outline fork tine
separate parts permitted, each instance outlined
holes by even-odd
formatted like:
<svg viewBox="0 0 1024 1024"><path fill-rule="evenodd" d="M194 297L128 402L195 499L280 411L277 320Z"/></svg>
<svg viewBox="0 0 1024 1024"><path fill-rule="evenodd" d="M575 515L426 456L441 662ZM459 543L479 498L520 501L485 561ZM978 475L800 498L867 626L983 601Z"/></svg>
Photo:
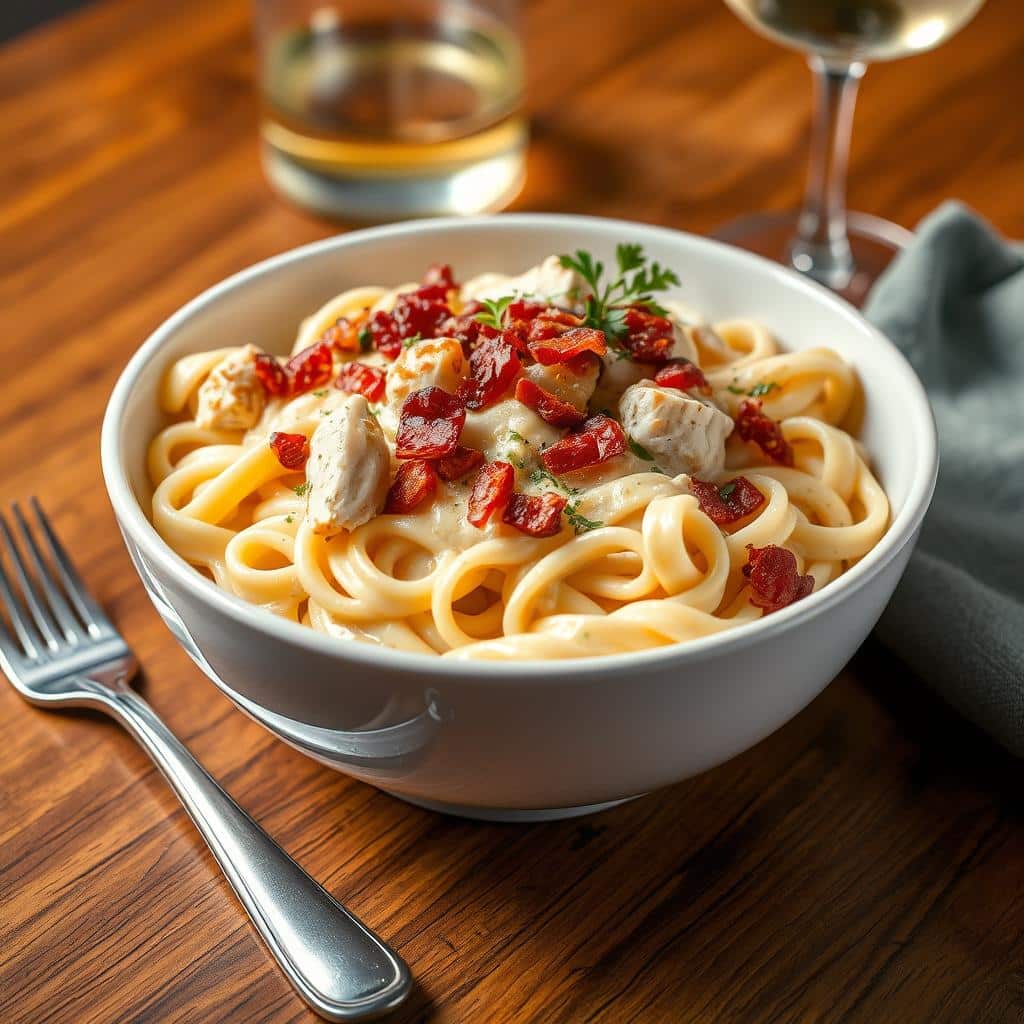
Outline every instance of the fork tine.
<svg viewBox="0 0 1024 1024"><path fill-rule="evenodd" d="M42 555L33 534L30 530L19 505L15 502L12 509L18 532L21 538L23 550L27 551L31 565L35 572L35 579L46 601L49 613L56 622L68 643L77 645L84 637L83 630L76 620Z"/></svg>
<svg viewBox="0 0 1024 1024"><path fill-rule="evenodd" d="M27 573L23 555L15 543L13 535L4 516L0 513L0 529L8 557L11 564L23 598L33 620L47 647L52 651L57 651L60 645L60 641L55 630L53 621L43 606L38 593Z"/></svg>
<svg viewBox="0 0 1024 1024"><path fill-rule="evenodd" d="M25 615L21 603L15 596L5 569L0 560L0 606L5 608L24 655L33 660L39 657L38 640L33 634L32 628ZM15 644L8 638L6 628L0 634L0 645L8 657L17 653Z"/></svg>
<svg viewBox="0 0 1024 1024"><path fill-rule="evenodd" d="M46 539L48 548L58 573L65 592L91 635L97 636L103 627L112 629L108 618L86 588L37 499L33 496L29 500L42 533Z"/></svg>

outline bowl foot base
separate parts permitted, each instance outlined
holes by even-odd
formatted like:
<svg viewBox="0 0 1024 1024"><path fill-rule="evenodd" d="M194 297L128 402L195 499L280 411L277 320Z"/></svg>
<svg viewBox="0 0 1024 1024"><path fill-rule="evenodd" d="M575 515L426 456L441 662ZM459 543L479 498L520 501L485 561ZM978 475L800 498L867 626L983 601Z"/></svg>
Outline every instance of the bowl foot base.
<svg viewBox="0 0 1024 1024"><path fill-rule="evenodd" d="M555 808L529 809L474 807L428 800L391 792L390 795L406 802L425 809L454 816L481 821L511 823L536 823L569 819L600 812L628 802L638 796L594 804Z"/></svg>

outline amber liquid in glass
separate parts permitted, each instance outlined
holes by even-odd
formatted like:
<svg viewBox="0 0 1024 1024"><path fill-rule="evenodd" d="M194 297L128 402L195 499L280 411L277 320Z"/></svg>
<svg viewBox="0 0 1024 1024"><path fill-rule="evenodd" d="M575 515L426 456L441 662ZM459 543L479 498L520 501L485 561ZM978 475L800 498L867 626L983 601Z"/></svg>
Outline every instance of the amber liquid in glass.
<svg viewBox="0 0 1024 1024"><path fill-rule="evenodd" d="M268 170L276 185L303 204L331 213L370 218L475 211L498 208L515 195L521 185L527 126L518 112L521 95L521 63L517 38L502 26L484 21L370 22L343 25L329 17L314 18L312 23L279 35L268 48L264 70L263 137Z"/></svg>

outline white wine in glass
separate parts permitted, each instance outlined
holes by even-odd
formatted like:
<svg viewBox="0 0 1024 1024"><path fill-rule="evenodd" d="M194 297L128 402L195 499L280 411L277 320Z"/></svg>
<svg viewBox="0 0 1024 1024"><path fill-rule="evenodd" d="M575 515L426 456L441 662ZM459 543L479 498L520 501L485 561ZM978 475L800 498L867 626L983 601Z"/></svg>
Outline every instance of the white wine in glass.
<svg viewBox="0 0 1024 1024"><path fill-rule="evenodd" d="M867 62L896 59L934 48L961 28L980 8L984 0L725 0L750 27L779 43L808 53L815 84L815 111L809 169L803 209L798 213L748 215L716 231L719 238L786 263L859 304L890 258L913 237L906 229L877 217L845 211L845 186L851 126L857 89Z"/></svg>

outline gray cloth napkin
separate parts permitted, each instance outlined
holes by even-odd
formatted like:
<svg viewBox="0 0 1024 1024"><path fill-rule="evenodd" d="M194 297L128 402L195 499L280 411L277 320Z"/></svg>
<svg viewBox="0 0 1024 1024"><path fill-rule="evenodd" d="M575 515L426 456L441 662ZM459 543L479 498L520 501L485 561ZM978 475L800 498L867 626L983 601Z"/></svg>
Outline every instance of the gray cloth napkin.
<svg viewBox="0 0 1024 1024"><path fill-rule="evenodd" d="M1003 240L974 213L958 203L946 203L920 224L915 241L900 255L874 287L864 313L903 351L927 388L938 424L940 463L937 490L908 570L879 624L878 637L958 710L1018 756L1024 756L1024 251Z"/></svg>

